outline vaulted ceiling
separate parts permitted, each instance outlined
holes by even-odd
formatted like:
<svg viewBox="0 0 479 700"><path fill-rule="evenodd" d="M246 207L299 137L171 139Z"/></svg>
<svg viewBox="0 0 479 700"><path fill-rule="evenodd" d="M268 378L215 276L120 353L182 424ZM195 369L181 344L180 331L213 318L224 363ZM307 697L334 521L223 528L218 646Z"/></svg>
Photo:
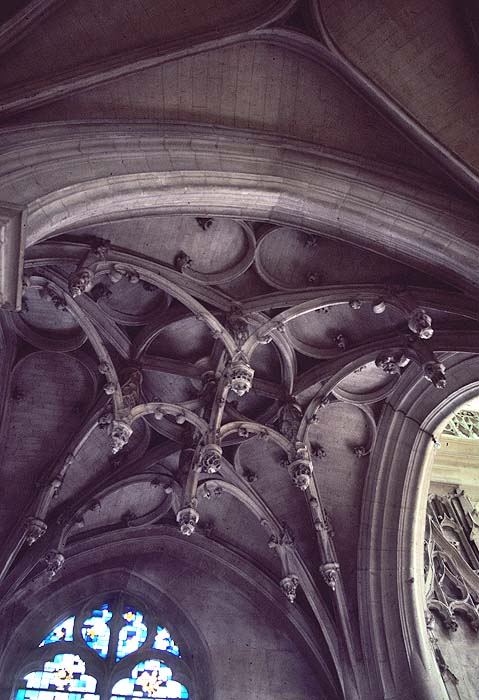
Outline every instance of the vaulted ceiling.
<svg viewBox="0 0 479 700"><path fill-rule="evenodd" d="M4 542L0 594L10 603L50 582L44 568L56 573L49 551L67 557L105 537L182 527L200 547L237 557L297 602L304 629L315 629L324 697L361 697L361 646L358 612L358 549L365 508L363 495L381 416L410 376L444 393L444 369L451 357L476 353L479 339L478 250L477 56L468 21L451 0L394 2L273 2L111 2L39 0L18 6L0 27L0 200L6 211L22 211L25 270L18 311L2 311L0 331L2 392L0 446L3 480L0 536ZM208 444L222 445L221 458L210 471L201 461ZM234 392L234 362L247 377L247 391Z"/></svg>

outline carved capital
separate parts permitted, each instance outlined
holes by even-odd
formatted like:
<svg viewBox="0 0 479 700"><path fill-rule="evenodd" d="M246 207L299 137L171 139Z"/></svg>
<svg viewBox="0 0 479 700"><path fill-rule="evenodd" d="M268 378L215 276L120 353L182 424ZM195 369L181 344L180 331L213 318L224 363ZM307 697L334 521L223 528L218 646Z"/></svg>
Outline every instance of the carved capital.
<svg viewBox="0 0 479 700"><path fill-rule="evenodd" d="M191 536L194 532L197 524L199 520L199 514L192 506L187 506L187 507L180 509L177 514L177 521L179 524L181 533L186 536Z"/></svg>
<svg viewBox="0 0 479 700"><path fill-rule="evenodd" d="M339 576L339 571L340 567L337 562L330 562L320 566L320 572L326 584L335 592L336 588Z"/></svg>
<svg viewBox="0 0 479 700"><path fill-rule="evenodd" d="M240 397L249 392L252 387L254 371L243 354L239 353L233 357L227 369L227 376L229 385L232 391Z"/></svg>
<svg viewBox="0 0 479 700"><path fill-rule="evenodd" d="M42 520L38 518L31 516L26 519L25 526L25 540L28 546L32 546L35 542L43 536L47 530L47 524Z"/></svg>
<svg viewBox="0 0 479 700"><path fill-rule="evenodd" d="M281 579L280 586L283 592L291 603L294 603L296 598L296 591L299 584L299 578L294 574L290 574Z"/></svg>
<svg viewBox="0 0 479 700"><path fill-rule="evenodd" d="M109 431L112 453L115 454L119 452L128 442L133 431L130 425L124 421L112 420L109 426Z"/></svg>

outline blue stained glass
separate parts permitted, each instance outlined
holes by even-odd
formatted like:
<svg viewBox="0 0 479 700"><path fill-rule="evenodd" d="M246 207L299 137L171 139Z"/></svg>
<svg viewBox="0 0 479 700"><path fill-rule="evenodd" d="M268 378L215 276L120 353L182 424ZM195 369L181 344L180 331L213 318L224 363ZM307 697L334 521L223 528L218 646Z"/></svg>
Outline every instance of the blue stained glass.
<svg viewBox="0 0 479 700"><path fill-rule="evenodd" d="M128 700L131 698L152 698L158 700L176 699L188 698L188 691L183 685L176 681L172 680L172 670L160 661L156 660L147 660L141 662L134 667L129 678L122 679L115 684L112 690L111 700Z"/></svg>
<svg viewBox="0 0 479 700"><path fill-rule="evenodd" d="M95 694L97 682L95 678L85 674L85 664L79 656L71 654L57 654L52 661L46 661L42 671L35 671L26 675L23 680L24 687L17 691L16 700L99 700L99 696Z"/></svg>
<svg viewBox="0 0 479 700"><path fill-rule="evenodd" d="M73 641L73 632L75 617L70 617L65 620L57 625L44 639L39 646L42 646L59 641L63 641L68 642Z"/></svg>
<svg viewBox="0 0 479 700"><path fill-rule="evenodd" d="M86 643L103 658L107 657L110 635L110 630L107 623L112 619L112 613L109 609L108 604L103 604L101 608L93 610L91 617L85 620L82 629L82 636Z"/></svg>
<svg viewBox="0 0 479 700"><path fill-rule="evenodd" d="M41 690L28 689L24 690L18 690L15 700L100 700L99 695L87 693L87 694L73 692L49 691Z"/></svg>
<svg viewBox="0 0 479 700"><path fill-rule="evenodd" d="M180 656L179 647L175 643L171 637L169 631L165 628L159 626L157 629L157 634L156 634L153 646L154 649L162 651L167 651L177 656Z"/></svg>
<svg viewBox="0 0 479 700"><path fill-rule="evenodd" d="M135 652L146 640L148 631L146 626L143 622L143 615L137 611L125 605L122 615L127 624L122 627L119 633L119 637L117 651L117 661L129 654Z"/></svg>

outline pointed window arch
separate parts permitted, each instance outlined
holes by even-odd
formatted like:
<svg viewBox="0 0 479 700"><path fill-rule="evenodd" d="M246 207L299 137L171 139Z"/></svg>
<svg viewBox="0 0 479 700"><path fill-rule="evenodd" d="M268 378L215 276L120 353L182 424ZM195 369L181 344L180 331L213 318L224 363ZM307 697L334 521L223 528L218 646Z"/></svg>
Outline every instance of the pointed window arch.
<svg viewBox="0 0 479 700"><path fill-rule="evenodd" d="M116 595L107 600L92 600L80 610L56 623L43 639L34 641L36 649L29 661L29 668L15 686L13 700L135 700L139 698L151 698L155 700L176 700L193 697L189 694L190 678L187 665L180 653L180 648L160 619L146 608Z"/></svg>

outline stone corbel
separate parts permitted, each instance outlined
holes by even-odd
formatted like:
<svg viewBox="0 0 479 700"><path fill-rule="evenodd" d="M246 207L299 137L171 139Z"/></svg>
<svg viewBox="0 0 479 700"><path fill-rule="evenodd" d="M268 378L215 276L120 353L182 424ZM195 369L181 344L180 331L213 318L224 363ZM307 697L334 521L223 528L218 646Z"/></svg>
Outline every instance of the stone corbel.
<svg viewBox="0 0 479 700"><path fill-rule="evenodd" d="M20 311L22 307L22 289L24 254L24 240L22 216L22 210L14 205L0 203L0 308L7 311Z"/></svg>

